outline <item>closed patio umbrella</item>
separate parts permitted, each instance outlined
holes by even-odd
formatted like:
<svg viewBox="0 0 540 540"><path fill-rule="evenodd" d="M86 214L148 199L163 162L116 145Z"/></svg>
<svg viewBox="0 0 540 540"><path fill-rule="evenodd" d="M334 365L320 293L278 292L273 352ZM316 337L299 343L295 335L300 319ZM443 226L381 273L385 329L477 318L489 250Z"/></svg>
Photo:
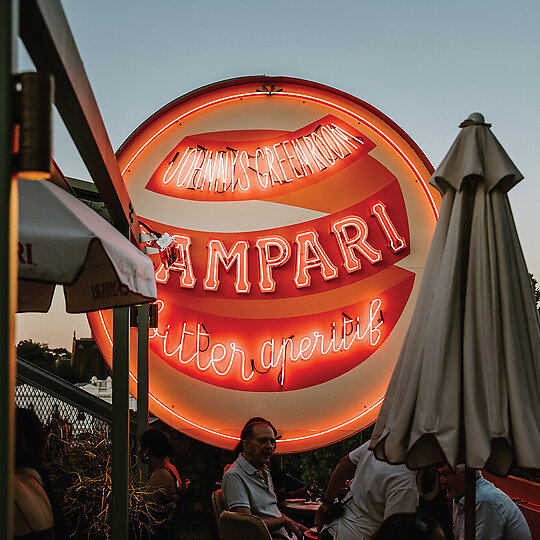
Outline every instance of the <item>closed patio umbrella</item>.
<svg viewBox="0 0 540 540"><path fill-rule="evenodd" d="M531 286L506 192L523 178L478 112L474 113L460 125L461 131L447 155L429 181L443 193L440 215L434 234L415 311L374 430L371 446L378 457L392 463L404 463L414 469L447 461L453 467L460 463L474 469L485 469L501 476L507 475L513 463L526 468L540 468L540 326Z"/></svg>
<svg viewBox="0 0 540 540"><path fill-rule="evenodd" d="M64 285L67 312L78 313L148 302L156 299L156 287L152 262L110 224L79 200L50 182L19 180L19 279L18 312L45 312L49 309L56 284Z"/></svg>

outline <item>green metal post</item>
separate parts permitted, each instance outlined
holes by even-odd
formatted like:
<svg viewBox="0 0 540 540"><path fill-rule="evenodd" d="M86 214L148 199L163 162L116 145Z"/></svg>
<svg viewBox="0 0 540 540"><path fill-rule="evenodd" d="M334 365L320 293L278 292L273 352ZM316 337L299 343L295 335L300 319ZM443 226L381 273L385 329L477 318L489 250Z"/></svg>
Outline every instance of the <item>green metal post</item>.
<svg viewBox="0 0 540 540"><path fill-rule="evenodd" d="M138 306L138 344L137 367L137 439L139 440L141 435L148 429L148 393L149 381L148 364L149 342L149 303ZM148 477L148 469L147 465L141 464L140 468L142 481L147 483Z"/></svg>
<svg viewBox="0 0 540 540"><path fill-rule="evenodd" d="M0 533L0 538L11 538L13 531L12 516L13 512L14 430L14 395L16 368L14 333L15 315L17 297L17 267L16 250L18 239L18 207L17 184L14 176L12 155L13 145L13 74L16 68L16 42L18 23L18 0L1 0L0 5L0 229L5 238L0 242L0 425Z"/></svg>
<svg viewBox="0 0 540 540"><path fill-rule="evenodd" d="M128 540L128 489L129 467L129 307L114 308L113 315L113 412L112 435L112 500L111 515L112 519L111 530L113 540Z"/></svg>

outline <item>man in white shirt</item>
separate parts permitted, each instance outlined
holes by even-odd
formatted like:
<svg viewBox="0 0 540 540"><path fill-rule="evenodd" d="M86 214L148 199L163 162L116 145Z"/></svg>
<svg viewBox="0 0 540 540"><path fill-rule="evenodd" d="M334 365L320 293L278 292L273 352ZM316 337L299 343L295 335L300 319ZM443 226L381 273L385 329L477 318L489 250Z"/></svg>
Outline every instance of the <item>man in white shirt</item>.
<svg viewBox="0 0 540 540"><path fill-rule="evenodd" d="M228 510L243 514L255 515L264 521L273 537L301 539L306 528L283 515L278 508L277 501L268 465L276 447L276 440L274 431L270 424L262 421L256 421L246 425L241 435L243 451L238 458L225 472L222 482L222 491Z"/></svg>
<svg viewBox="0 0 540 540"><path fill-rule="evenodd" d="M368 539L388 516L402 512L410 513L417 509L419 495L416 483L416 473L410 470L404 465L392 465L376 459L372 451L368 449L369 441L340 460L331 478L321 505L316 515L316 524L318 529L322 529L324 513L334 501L340 490L350 478L354 477L350 485L350 492L347 496L343 515L330 523L325 529L334 540L361 540Z"/></svg>
<svg viewBox="0 0 540 540"><path fill-rule="evenodd" d="M479 470L477 471L476 490L476 540L531 540L531 534L525 518L519 509L505 493L483 478ZM465 465L458 465L455 471L447 465L439 469L442 486L445 490L448 498L453 499L453 508L454 536L455 540L464 540L464 520Z"/></svg>

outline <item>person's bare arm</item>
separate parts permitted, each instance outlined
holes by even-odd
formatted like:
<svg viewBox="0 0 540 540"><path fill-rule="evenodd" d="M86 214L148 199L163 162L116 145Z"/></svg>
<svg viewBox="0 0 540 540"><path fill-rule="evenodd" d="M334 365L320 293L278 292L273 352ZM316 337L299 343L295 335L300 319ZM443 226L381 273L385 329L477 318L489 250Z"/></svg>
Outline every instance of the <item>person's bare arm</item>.
<svg viewBox="0 0 540 540"><path fill-rule="evenodd" d="M151 496L153 501L158 501L162 494L169 495L174 494L176 487L172 478L170 474L164 469L157 469L151 476L148 482L148 486L154 490Z"/></svg>
<svg viewBox="0 0 540 540"><path fill-rule="evenodd" d="M346 482L352 478L356 470L356 466L347 455L341 459L333 472L329 482L322 502L315 515L315 523L319 531L324 524L322 517L324 513L337 497L341 488L345 486Z"/></svg>
<svg viewBox="0 0 540 540"><path fill-rule="evenodd" d="M15 479L13 493L16 504L14 510L14 529L16 535L25 536L33 531L41 531L49 528L53 526L53 515L51 506L47 496L41 484L41 476L34 470L31 478L26 474L16 474Z"/></svg>
<svg viewBox="0 0 540 540"><path fill-rule="evenodd" d="M261 518L264 523L271 532L284 527L287 531L296 535L298 539L302 538L304 532L307 528L300 524L298 524L286 516L282 515L281 517L271 518ZM242 514L251 515L250 509L246 507L234 507L231 511Z"/></svg>

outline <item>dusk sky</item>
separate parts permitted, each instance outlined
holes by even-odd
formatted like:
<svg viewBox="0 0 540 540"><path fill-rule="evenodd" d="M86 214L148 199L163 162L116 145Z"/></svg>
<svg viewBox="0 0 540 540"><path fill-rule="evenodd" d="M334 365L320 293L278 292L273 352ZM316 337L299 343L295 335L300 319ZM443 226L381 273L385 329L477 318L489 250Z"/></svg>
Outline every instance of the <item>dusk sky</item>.
<svg viewBox="0 0 540 540"><path fill-rule="evenodd" d="M540 279L540 252L538 248L540 181L540 99L540 73L537 62L540 51L540 2L533 0L477 0L446 2L435 0L399 1L335 0L331 3L309 0L260 2L250 1L168 1L61 0L98 103L114 150L148 117L170 101L201 86L232 77L261 74L296 77L319 82L354 95L381 110L409 134L436 168L459 132L458 124L474 111L480 111L525 178L509 195L529 271ZM17 340L28 338L70 348L74 329L80 337L91 335L84 316L68 316L63 313L63 299L57 294L54 308L49 314L17 315ZM60 120L55 123L55 159L66 176L91 180ZM33 69L27 55L21 50L18 71Z"/></svg>

